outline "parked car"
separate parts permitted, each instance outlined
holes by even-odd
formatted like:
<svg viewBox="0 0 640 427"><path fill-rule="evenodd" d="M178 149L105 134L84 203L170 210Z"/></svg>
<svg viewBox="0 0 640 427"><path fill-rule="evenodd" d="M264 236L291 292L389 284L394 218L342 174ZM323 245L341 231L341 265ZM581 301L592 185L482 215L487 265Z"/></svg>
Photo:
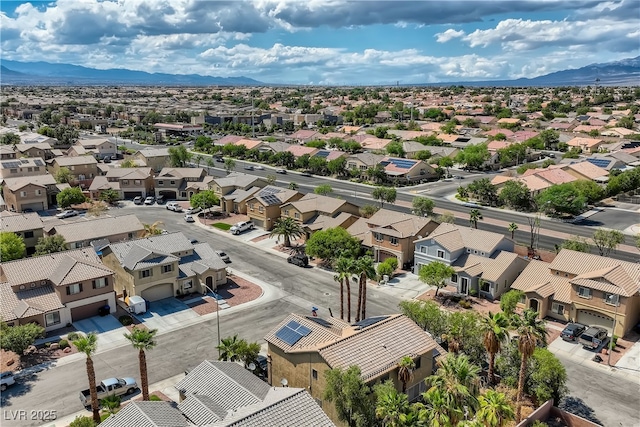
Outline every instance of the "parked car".
<svg viewBox="0 0 640 427"><path fill-rule="evenodd" d="M253 169L258 170L264 170L264 167L260 165L257 165L253 167L255 168Z"/></svg>
<svg viewBox="0 0 640 427"><path fill-rule="evenodd" d="M13 376L13 373L9 371L5 371L7 372L2 372L0 376L0 391L4 391L9 387L15 384L15 380Z"/></svg>
<svg viewBox="0 0 640 427"><path fill-rule="evenodd" d="M470 202L466 202L462 204L464 205L463 206L477 209L481 209L482 207L482 206L476 203Z"/></svg>
<svg viewBox="0 0 640 427"><path fill-rule="evenodd" d="M111 163L111 159L109 157L105 157L103 160L103 163Z"/></svg>
<svg viewBox="0 0 640 427"><path fill-rule="evenodd" d="M159 195L156 199L156 203L159 204L163 204L165 202L164 197L163 195Z"/></svg>
<svg viewBox="0 0 640 427"><path fill-rule="evenodd" d="M57 214L56 217L59 218L67 218L79 215L79 212L76 210L66 210L62 212Z"/></svg>
<svg viewBox="0 0 640 427"><path fill-rule="evenodd" d="M287 173L286 169L276 169L275 172L279 174L287 174Z"/></svg>
<svg viewBox="0 0 640 427"><path fill-rule="evenodd" d="M230 228L230 232L235 235L238 235L243 232L249 230L253 230L254 226L254 224L250 221L242 221L244 222L239 222L234 225Z"/></svg>
<svg viewBox="0 0 640 427"><path fill-rule="evenodd" d="M155 202L155 197L153 196L149 196L144 200L144 204L147 205L153 205Z"/></svg>
<svg viewBox="0 0 640 427"><path fill-rule="evenodd" d="M593 349L597 348L606 340L608 335L608 331L601 327L592 326L585 330L579 338L579 342L584 348Z"/></svg>
<svg viewBox="0 0 640 427"><path fill-rule="evenodd" d="M246 170L252 171L254 170L254 166L250 165L248 165L243 168Z"/></svg>
<svg viewBox="0 0 640 427"><path fill-rule="evenodd" d="M131 377L126 377L124 378L110 378L102 381L96 386L98 397L98 401L110 395L119 395L132 394L138 387L135 379ZM81 401L85 407L91 407L91 402L90 389L85 390L81 391L79 396Z"/></svg>
<svg viewBox="0 0 640 427"><path fill-rule="evenodd" d="M202 211L202 208L198 207L194 208L190 208L185 211L186 214L196 214Z"/></svg>
<svg viewBox="0 0 640 427"><path fill-rule="evenodd" d="M137 205L142 205L144 202L144 200L142 196L137 196L133 198L133 203Z"/></svg>
<svg viewBox="0 0 640 427"><path fill-rule="evenodd" d="M311 172L309 171L303 171L301 174L301 176L310 177L312 176Z"/></svg>
<svg viewBox="0 0 640 427"><path fill-rule="evenodd" d="M221 157L215 157L215 162L222 163L224 163L224 159Z"/></svg>
<svg viewBox="0 0 640 427"><path fill-rule="evenodd" d="M184 220L189 223L191 223L195 222L195 220L192 215L188 214L187 214L185 215L184 216Z"/></svg>
<svg viewBox="0 0 640 427"><path fill-rule="evenodd" d="M561 338L566 341L576 342L580 336L584 333L587 328L587 326L577 323L569 323L563 330L561 333Z"/></svg>
<svg viewBox="0 0 640 427"><path fill-rule="evenodd" d="M177 203L179 202L168 202L166 205L166 209L169 210L176 212L181 212L183 211L182 207Z"/></svg>
<svg viewBox="0 0 640 427"><path fill-rule="evenodd" d="M230 258L229 257L224 251L220 250L216 250L215 252L225 263L229 263L230 262Z"/></svg>
<svg viewBox="0 0 640 427"><path fill-rule="evenodd" d="M118 156L116 155L112 155L111 158L111 160L117 160L118 158Z"/></svg>
<svg viewBox="0 0 640 427"><path fill-rule="evenodd" d="M308 265L309 259L307 255L303 254L295 254L288 257L287 260L288 263L296 265L300 267L307 267Z"/></svg>

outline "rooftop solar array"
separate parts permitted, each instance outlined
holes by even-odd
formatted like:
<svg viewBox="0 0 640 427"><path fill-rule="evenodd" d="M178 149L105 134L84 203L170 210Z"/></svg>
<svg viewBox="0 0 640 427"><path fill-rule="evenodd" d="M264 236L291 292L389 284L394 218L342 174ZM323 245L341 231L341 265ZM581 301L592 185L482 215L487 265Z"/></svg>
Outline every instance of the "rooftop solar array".
<svg viewBox="0 0 640 427"><path fill-rule="evenodd" d="M282 203L282 201L276 196L272 194L264 196L262 196L262 198L268 206L274 205L281 205Z"/></svg>
<svg viewBox="0 0 640 427"><path fill-rule="evenodd" d="M307 319L316 323L326 328L331 328L332 324L326 320L318 317L306 317Z"/></svg>
<svg viewBox="0 0 640 427"><path fill-rule="evenodd" d="M417 162L418 161L403 159L399 159L395 158L393 159L389 159L390 163L394 165L399 168L406 169L411 169Z"/></svg>
<svg viewBox="0 0 640 427"><path fill-rule="evenodd" d="M372 317L365 319L362 320L353 324L353 326L357 326L361 329L362 329L375 324L386 319L389 316L379 316L375 317Z"/></svg>
<svg viewBox="0 0 640 427"><path fill-rule="evenodd" d="M20 168L21 166L21 162L16 160L12 161L6 161L2 162L2 166L6 168L14 169L15 168Z"/></svg>
<svg viewBox="0 0 640 427"><path fill-rule="evenodd" d="M604 168L608 167L611 161L606 159L590 158L586 160L598 167Z"/></svg>
<svg viewBox="0 0 640 427"><path fill-rule="evenodd" d="M275 336L279 339L291 346L295 345L302 337L307 336L311 333L311 330L295 321L291 321L286 325L284 326L276 332Z"/></svg>
<svg viewBox="0 0 640 427"><path fill-rule="evenodd" d="M381 161L380 164L381 166L385 167L392 162L386 161Z"/></svg>
<svg viewBox="0 0 640 427"><path fill-rule="evenodd" d="M329 156L330 152L325 150L321 150L323 151L318 151L315 155L316 157L327 158Z"/></svg>
<svg viewBox="0 0 640 427"><path fill-rule="evenodd" d="M35 161L34 159L34 164L37 166L44 166L44 164L41 159L36 159Z"/></svg>
<svg viewBox="0 0 640 427"><path fill-rule="evenodd" d="M267 188L263 189L257 194L262 197L264 196L276 194L281 192L282 191L278 188Z"/></svg>

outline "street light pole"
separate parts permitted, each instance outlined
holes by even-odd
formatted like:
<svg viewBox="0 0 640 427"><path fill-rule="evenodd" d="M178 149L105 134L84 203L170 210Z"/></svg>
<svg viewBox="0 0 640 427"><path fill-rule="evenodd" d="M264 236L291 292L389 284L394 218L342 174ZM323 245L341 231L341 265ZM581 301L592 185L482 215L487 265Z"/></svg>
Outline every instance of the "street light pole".
<svg viewBox="0 0 640 427"><path fill-rule="evenodd" d="M221 342L220 327L220 320L219 316L220 306L216 297L216 302L217 306L216 309L217 331L217 339L218 347L217 345L218 353L218 358L220 358L220 346ZM215 293L210 287L205 284L202 284L205 288L215 295Z"/></svg>
<svg viewBox="0 0 640 427"><path fill-rule="evenodd" d="M613 323L612 335L610 340L609 347L608 361L607 362L608 366L611 366L610 362L611 358L611 354L613 349L613 338L615 334L615 329L617 321L617 315L619 303L619 295L612 294L607 298L611 299L615 296L617 297L616 302L615 300L616 305Z"/></svg>

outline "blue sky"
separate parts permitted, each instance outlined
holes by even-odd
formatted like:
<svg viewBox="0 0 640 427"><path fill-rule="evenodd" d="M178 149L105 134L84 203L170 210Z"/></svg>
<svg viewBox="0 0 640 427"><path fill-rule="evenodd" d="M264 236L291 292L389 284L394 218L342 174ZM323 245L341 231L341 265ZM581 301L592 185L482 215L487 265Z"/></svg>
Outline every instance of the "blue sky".
<svg viewBox="0 0 640 427"><path fill-rule="evenodd" d="M68 63L95 68L125 68L150 72L227 76L247 76L266 83L345 85L446 82L509 79L537 76L560 70L640 56L640 10L637 0L598 1L594 0L470 1L443 0L435 1L257 0L253 1L181 0L60 0L52 2L24 2L3 0L0 4L0 46L3 59Z"/></svg>

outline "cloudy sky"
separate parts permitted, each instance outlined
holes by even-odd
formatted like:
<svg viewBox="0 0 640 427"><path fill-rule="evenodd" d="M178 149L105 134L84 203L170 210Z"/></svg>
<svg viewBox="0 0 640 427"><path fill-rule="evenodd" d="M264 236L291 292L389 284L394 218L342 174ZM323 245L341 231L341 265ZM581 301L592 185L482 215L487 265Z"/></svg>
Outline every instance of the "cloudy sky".
<svg viewBox="0 0 640 427"><path fill-rule="evenodd" d="M1 0L0 5L0 47L2 59L67 63L101 69L122 68L152 72L224 76L247 76L266 83L299 84L396 84L507 79L537 76L560 70L640 56L640 14L637 0L614 0L460 1L450 0L428 1L264 0L245 1L187 0L69 0L24 2Z"/></svg>

